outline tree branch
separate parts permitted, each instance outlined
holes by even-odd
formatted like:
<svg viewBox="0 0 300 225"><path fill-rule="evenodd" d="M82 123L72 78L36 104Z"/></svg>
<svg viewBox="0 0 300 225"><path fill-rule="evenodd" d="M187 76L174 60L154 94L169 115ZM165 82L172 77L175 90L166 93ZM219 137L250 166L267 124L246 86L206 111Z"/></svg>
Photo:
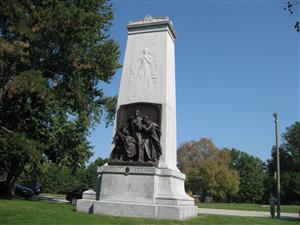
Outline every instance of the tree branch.
<svg viewBox="0 0 300 225"><path fill-rule="evenodd" d="M2 126L0 126L0 128L9 133L14 134L16 133Z"/></svg>

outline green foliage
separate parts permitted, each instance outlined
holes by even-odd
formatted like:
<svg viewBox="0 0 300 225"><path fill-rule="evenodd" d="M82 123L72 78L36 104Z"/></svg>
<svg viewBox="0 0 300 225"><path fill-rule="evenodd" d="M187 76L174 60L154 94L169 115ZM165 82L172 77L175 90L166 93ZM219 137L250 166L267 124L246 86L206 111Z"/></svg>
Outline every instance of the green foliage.
<svg viewBox="0 0 300 225"><path fill-rule="evenodd" d="M31 139L27 139L24 134L6 133L1 133L0 138L0 156L1 154L0 161L0 193L3 193L3 195L10 195L10 189L6 189L5 186L12 186L17 179L22 173L22 169L30 159L33 162L40 160L41 156L39 143ZM8 181L7 185L5 185L4 181Z"/></svg>
<svg viewBox="0 0 300 225"><path fill-rule="evenodd" d="M86 169L85 175L86 183L88 187L93 188L95 187L98 179L97 167L100 167L104 165L108 160L108 159L97 158L96 160L89 165Z"/></svg>
<svg viewBox="0 0 300 225"><path fill-rule="evenodd" d="M48 193L66 193L80 187L85 188L87 188L84 183L81 182L83 177L84 177L84 172L82 168L76 170L76 172L72 172L71 170L66 167L56 166L52 164L47 164L43 169L41 179L41 183L43 186L43 192Z"/></svg>
<svg viewBox="0 0 300 225"><path fill-rule="evenodd" d="M25 169L19 181L22 184L29 187L34 187L35 183L40 183L42 186L42 191L45 193L67 193L74 190L78 188L94 188L96 184L97 180L97 167L102 165L107 162L107 159L98 158L92 163L86 167L82 167L75 169L70 168L65 166L58 166L52 163L45 163L38 168L33 168L29 164Z"/></svg>
<svg viewBox="0 0 300 225"><path fill-rule="evenodd" d="M300 122L297 121L289 127L286 128L286 131L282 136L284 140L283 147L292 158L291 158L293 162L292 165L295 166L295 169L299 169L300 168L300 164L297 162L300 162Z"/></svg>
<svg viewBox="0 0 300 225"><path fill-rule="evenodd" d="M201 140L188 142L180 146L178 150L178 166L181 171L186 174L186 190L191 191L195 194L199 194L202 196L212 196L216 200L225 201L230 199L232 195L238 194L239 186L239 177L237 172L229 168L230 158L229 152L225 150L221 150L216 147L210 139L202 138Z"/></svg>
<svg viewBox="0 0 300 225"><path fill-rule="evenodd" d="M281 185L281 199L282 203L290 204L293 203L300 204L300 122L296 122L287 128L285 133L282 135L283 139L283 143L280 147L280 163ZM276 149L277 148L273 147L272 152L272 158L268 162L268 166L269 180L272 181L275 186L274 175L276 171ZM274 188L272 189L268 188L270 193L273 189L273 194L276 189ZM270 183L266 185L273 185Z"/></svg>
<svg viewBox="0 0 300 225"><path fill-rule="evenodd" d="M254 203L261 202L263 196L264 190L264 182L265 176L264 165L262 161L258 158L250 155L245 152L240 151L236 149L231 149L230 152L231 159L230 164L231 169L238 170L240 178L240 183L238 196L240 201L246 203Z"/></svg>
<svg viewBox="0 0 300 225"><path fill-rule="evenodd" d="M0 144L2 145L0 159L6 162L0 164L1 187L10 188L28 162L35 168L43 161L52 162L61 166L74 167L80 167L91 157L91 147L86 137L89 133L89 129L102 119L106 120L107 124L113 121L116 97L106 97L98 85L102 82L109 83L116 70L119 66L118 62L119 52L118 45L110 39L108 31L113 19L112 6L107 0L74 1L70 0L63 1L49 0L35 1L5 0L0 2ZM16 165L12 169L9 165ZM13 177L8 176L13 173Z"/></svg>

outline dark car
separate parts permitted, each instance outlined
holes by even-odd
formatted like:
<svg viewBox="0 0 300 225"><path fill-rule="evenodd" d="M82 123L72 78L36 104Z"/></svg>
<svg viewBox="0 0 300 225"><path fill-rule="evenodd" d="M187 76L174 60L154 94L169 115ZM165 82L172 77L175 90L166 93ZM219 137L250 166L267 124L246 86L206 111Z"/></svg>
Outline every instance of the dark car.
<svg viewBox="0 0 300 225"><path fill-rule="evenodd" d="M76 205L78 199L82 199L82 195L84 191L89 190L84 188L80 188L78 189L77 189L68 193L67 192L66 199L66 200L70 201L73 205Z"/></svg>
<svg viewBox="0 0 300 225"><path fill-rule="evenodd" d="M33 197L35 195L33 190L20 184L16 184L15 187L15 195L22 197L27 198Z"/></svg>

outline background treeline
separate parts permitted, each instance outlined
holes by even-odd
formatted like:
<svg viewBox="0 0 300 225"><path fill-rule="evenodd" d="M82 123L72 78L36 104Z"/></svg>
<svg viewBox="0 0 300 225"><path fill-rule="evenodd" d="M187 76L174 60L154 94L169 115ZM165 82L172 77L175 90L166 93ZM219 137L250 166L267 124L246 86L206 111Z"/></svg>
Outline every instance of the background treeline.
<svg viewBox="0 0 300 225"><path fill-rule="evenodd" d="M218 149L210 139L203 138L198 141L190 141L181 145L178 150L178 168L187 175L186 184L186 190L201 196L201 200L204 201L205 197L213 197L213 201L226 202L257 203L267 203L271 193L276 194L276 182L274 175L276 168L276 149L273 147L271 151L271 158L265 162L258 158L250 155L247 153L233 148L231 149L224 148ZM283 204L300 204L300 123L296 122L288 128L282 136L283 143L280 147L281 185L281 200Z"/></svg>
<svg viewBox="0 0 300 225"><path fill-rule="evenodd" d="M96 184L97 180L97 167L102 165L108 161L105 159L99 158L87 166L84 166L76 169L64 166L59 166L49 162L42 165L38 168L30 166L26 167L23 174L19 180L20 183L28 187L34 188L38 184L42 184L42 192L47 193L53 193L64 194L68 192L72 191L78 188L94 188Z"/></svg>
<svg viewBox="0 0 300 225"><path fill-rule="evenodd" d="M181 171L186 174L186 191L200 196L202 203L206 197L212 197L215 202L265 203L267 203L271 193L276 194L276 181L274 175L276 168L276 155L275 148L271 149L271 158L266 162L245 152L233 148L231 149L226 148L218 149L210 139L203 138L198 141L190 141L183 144L178 148L178 166ZM31 187L38 181L43 185L43 192L54 193L66 193L77 188L90 188L94 187L97 179L97 167L102 165L108 160L99 158L90 164L76 169L71 167L61 166L48 162L38 167L27 166L20 180L21 183ZM282 193L281 200L283 204L300 204L300 123L296 122L288 128L282 136L283 143L280 147L281 167L281 181Z"/></svg>

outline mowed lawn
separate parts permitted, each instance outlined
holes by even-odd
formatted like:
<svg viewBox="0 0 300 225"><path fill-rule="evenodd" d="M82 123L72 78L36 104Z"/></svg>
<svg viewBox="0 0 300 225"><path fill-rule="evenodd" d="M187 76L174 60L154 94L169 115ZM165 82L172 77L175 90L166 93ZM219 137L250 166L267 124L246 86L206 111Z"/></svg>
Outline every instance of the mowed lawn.
<svg viewBox="0 0 300 225"><path fill-rule="evenodd" d="M246 204L228 203L202 203L198 204L199 209L200 208L206 208L219 209L238 210L258 211L270 211L270 207L269 205L251 204ZM299 205L281 205L281 212L295 213L299 213L300 207Z"/></svg>
<svg viewBox="0 0 300 225"><path fill-rule="evenodd" d="M246 225L260 224L263 225L268 224L272 225L299 224L299 220L282 220L267 218L234 217L228 216L202 215L196 218L186 221L168 221L145 219L104 216L75 212L74 207L68 204L48 203L50 202L41 201L19 200L15 199L13 200L0 200L0 225L105 225L113 224L138 225L163 224L174 225L178 224L185 225L200 224L198 225L231 224L237 225L241 224Z"/></svg>

